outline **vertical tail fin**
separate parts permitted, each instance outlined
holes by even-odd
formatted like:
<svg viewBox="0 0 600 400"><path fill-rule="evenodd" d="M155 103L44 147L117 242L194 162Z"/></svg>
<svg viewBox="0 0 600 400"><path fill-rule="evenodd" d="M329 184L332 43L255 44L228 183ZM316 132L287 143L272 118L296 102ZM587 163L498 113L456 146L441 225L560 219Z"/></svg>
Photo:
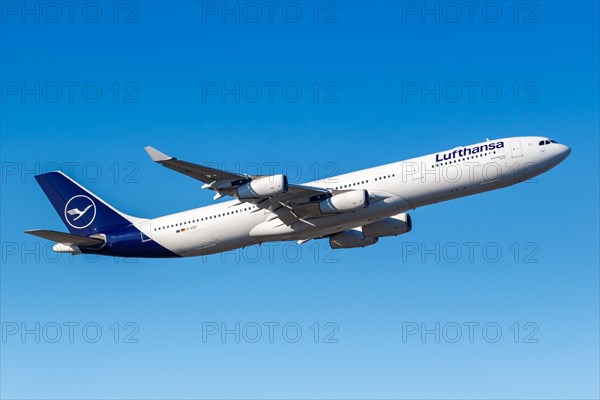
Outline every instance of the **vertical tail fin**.
<svg viewBox="0 0 600 400"><path fill-rule="evenodd" d="M60 170L35 176L38 183L71 233L79 235L88 235L100 232L110 227L129 225L141 219L129 216L117 210L64 174Z"/></svg>

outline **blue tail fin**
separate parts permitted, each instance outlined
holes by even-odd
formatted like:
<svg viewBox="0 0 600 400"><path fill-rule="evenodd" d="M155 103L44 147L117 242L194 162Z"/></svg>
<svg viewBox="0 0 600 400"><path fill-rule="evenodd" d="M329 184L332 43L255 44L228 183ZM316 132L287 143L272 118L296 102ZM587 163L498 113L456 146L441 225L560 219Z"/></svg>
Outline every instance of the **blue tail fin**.
<svg viewBox="0 0 600 400"><path fill-rule="evenodd" d="M89 235L101 232L111 227L129 225L137 219L120 212L61 172L55 171L35 176L38 183L71 233L79 235Z"/></svg>

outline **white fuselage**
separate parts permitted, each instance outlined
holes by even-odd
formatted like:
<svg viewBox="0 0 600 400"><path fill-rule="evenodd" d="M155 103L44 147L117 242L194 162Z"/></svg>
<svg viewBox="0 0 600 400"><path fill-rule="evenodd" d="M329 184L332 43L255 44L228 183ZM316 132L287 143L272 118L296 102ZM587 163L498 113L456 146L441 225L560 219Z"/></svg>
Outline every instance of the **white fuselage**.
<svg viewBox="0 0 600 400"><path fill-rule="evenodd" d="M337 190L366 189L370 195L380 199L362 210L311 219L309 222L299 221L289 226L273 216L269 210L259 208L252 203L233 200L160 217L136 224L139 229L149 238L180 256L193 256L216 253L269 241L300 240L322 237L365 225L426 205L505 187L529 179L550 169L566 158L570 152L569 147L556 143L540 144L549 140L544 137L513 137L459 147L434 154L357 171L305 184L309 186Z"/></svg>

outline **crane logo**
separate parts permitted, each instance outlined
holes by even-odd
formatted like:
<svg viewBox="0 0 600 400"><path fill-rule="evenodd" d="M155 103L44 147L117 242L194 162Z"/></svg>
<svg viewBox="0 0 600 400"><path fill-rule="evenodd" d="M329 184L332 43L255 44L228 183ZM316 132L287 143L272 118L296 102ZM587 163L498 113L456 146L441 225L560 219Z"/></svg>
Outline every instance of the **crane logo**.
<svg viewBox="0 0 600 400"><path fill-rule="evenodd" d="M74 228L81 229L88 227L94 220L96 215L96 206L92 199L84 195L76 195L69 200L65 205L64 216L67 223Z"/></svg>

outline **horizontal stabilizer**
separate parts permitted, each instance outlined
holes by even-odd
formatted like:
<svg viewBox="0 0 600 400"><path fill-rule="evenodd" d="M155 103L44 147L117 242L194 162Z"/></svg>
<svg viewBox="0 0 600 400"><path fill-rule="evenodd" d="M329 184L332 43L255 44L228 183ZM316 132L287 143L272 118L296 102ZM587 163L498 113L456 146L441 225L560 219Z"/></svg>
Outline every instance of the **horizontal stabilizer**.
<svg viewBox="0 0 600 400"><path fill-rule="evenodd" d="M50 230L29 230L24 232L42 238L64 244L75 245L79 247L85 247L96 248L100 247L105 244L105 240L98 238L93 237L81 236Z"/></svg>

